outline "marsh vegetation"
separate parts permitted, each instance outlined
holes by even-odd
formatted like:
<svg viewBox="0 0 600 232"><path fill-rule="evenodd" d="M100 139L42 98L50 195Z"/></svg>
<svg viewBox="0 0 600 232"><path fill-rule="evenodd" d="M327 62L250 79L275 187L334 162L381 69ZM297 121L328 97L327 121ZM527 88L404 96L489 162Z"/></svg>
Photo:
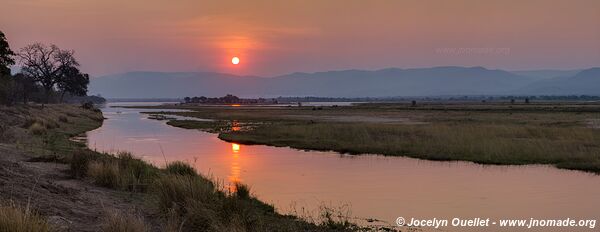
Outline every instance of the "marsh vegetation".
<svg viewBox="0 0 600 232"><path fill-rule="evenodd" d="M311 107L184 107L175 107L189 109L193 112L178 112L162 113L216 120L212 122L185 120L172 120L167 124L184 128L195 128L211 132L219 132L220 139L243 144L263 144L277 146L287 146L300 149L329 150L353 154L378 154L394 156L406 156L434 160L462 160L485 164L549 164L561 168L600 172L600 131L594 125L600 117L600 106L596 103L575 103L549 102L533 104L483 103L451 103L436 102L415 105L410 103L400 104L364 104L356 106L326 107L316 110ZM232 122L236 122L239 129L246 125L253 125L241 130L235 130Z"/></svg>

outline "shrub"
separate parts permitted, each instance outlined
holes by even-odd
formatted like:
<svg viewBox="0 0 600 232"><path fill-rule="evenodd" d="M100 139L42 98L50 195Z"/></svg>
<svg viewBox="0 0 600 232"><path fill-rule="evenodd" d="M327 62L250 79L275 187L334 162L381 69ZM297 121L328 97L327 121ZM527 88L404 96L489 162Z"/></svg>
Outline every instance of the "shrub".
<svg viewBox="0 0 600 232"><path fill-rule="evenodd" d="M81 108L89 110L94 110L95 108L93 102L89 101L82 103Z"/></svg>
<svg viewBox="0 0 600 232"><path fill-rule="evenodd" d="M28 128L31 133L35 135L42 135L46 133L47 132L47 128L41 123L36 121L37 122L35 122L28 127L30 128Z"/></svg>
<svg viewBox="0 0 600 232"><path fill-rule="evenodd" d="M171 174L178 175L196 176L197 172L193 167L188 164L181 161L170 162L166 167L166 171Z"/></svg>
<svg viewBox="0 0 600 232"><path fill-rule="evenodd" d="M31 117L26 117L23 123L22 128L28 128L32 125L37 122L39 122L37 118Z"/></svg>
<svg viewBox="0 0 600 232"><path fill-rule="evenodd" d="M0 206L0 231L15 232L46 232L51 230L46 220L40 216L32 212L27 209L20 208L12 206Z"/></svg>
<svg viewBox="0 0 600 232"><path fill-rule="evenodd" d="M72 177L77 178L83 177L87 175L88 173L88 169L91 159L92 161L92 157L88 152L82 151L78 151L74 153L73 153L70 160L69 165L70 163L70 172L72 176Z"/></svg>

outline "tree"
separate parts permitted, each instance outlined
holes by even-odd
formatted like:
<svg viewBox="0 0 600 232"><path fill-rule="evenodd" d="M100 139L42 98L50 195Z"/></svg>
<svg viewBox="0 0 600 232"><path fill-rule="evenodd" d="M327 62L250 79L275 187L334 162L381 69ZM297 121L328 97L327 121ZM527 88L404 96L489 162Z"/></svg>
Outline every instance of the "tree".
<svg viewBox="0 0 600 232"><path fill-rule="evenodd" d="M27 104L29 102L31 94L36 92L37 90L38 92L38 87L36 84L35 80L31 77L21 73L19 73L15 75L14 74L13 78L15 85L16 98L20 98L24 102L22 103Z"/></svg>
<svg viewBox="0 0 600 232"><path fill-rule="evenodd" d="M87 93L87 87L89 83L89 74L81 73L80 70L75 67L70 66L65 68L60 72L61 74L57 83L58 90L61 92L60 102L62 102L65 94L68 93L74 96L85 96Z"/></svg>
<svg viewBox="0 0 600 232"><path fill-rule="evenodd" d="M0 33L0 75L10 75L10 66L15 64L15 60L12 58L15 54L10 48L4 33L1 30Z"/></svg>
<svg viewBox="0 0 600 232"><path fill-rule="evenodd" d="M0 103L9 104L13 101L10 99L12 96L12 88L13 82L11 77L10 66L15 63L14 59L12 58L15 54L10 48L5 36L3 32L0 31Z"/></svg>
<svg viewBox="0 0 600 232"><path fill-rule="evenodd" d="M238 97L231 94L227 94L227 95L221 98L221 100L225 103L237 103L239 102L239 98Z"/></svg>
<svg viewBox="0 0 600 232"><path fill-rule="evenodd" d="M22 71L24 74L30 76L44 88L46 101L47 103L49 101L50 95L56 84L62 80L60 79L64 76L64 72L70 71L70 68L75 68L79 66L79 64L74 57L74 51L70 50L61 50L55 45L48 46L40 43L34 43L21 49L18 55L19 59L23 66Z"/></svg>

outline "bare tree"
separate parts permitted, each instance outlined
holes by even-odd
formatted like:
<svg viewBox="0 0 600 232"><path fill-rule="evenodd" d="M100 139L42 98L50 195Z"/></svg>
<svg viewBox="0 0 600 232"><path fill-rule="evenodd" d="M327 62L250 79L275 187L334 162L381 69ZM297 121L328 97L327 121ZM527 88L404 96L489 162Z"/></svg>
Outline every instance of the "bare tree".
<svg viewBox="0 0 600 232"><path fill-rule="evenodd" d="M26 75L30 76L44 88L46 97L46 102L48 102L53 89L56 84L61 81L61 78L64 72L72 67L78 67L79 64L74 57L74 51L70 50L61 50L55 45L48 46L40 43L34 43L21 49L18 55L20 61L22 65L22 72Z"/></svg>

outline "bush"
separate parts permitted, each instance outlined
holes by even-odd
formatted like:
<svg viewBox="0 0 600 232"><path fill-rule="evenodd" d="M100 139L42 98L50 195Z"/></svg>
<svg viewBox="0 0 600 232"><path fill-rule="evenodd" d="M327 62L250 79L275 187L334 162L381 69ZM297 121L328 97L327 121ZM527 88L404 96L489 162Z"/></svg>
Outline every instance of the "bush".
<svg viewBox="0 0 600 232"><path fill-rule="evenodd" d="M12 206L0 206L0 231L13 232L45 232L50 231L50 227L45 219L27 209L20 208Z"/></svg>
<svg viewBox="0 0 600 232"><path fill-rule="evenodd" d="M39 122L35 122L28 128L31 134L32 133L34 135L42 135L46 133L47 132L47 128L41 123Z"/></svg>
<svg viewBox="0 0 600 232"><path fill-rule="evenodd" d="M77 151L72 154L69 164L70 164L70 172L73 178L80 178L86 176L88 173L88 169L91 159L92 161L92 156L88 152L82 151Z"/></svg>
<svg viewBox="0 0 600 232"><path fill-rule="evenodd" d="M166 171L171 174L178 175L196 176L197 172L193 167L188 164L181 161L170 162L166 167Z"/></svg>

